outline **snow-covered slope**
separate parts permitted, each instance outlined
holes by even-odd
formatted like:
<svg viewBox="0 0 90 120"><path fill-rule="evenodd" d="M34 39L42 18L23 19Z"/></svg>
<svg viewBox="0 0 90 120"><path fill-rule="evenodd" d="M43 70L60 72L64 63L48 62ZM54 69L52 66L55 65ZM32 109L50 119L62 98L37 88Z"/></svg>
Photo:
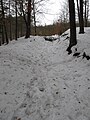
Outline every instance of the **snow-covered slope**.
<svg viewBox="0 0 90 120"><path fill-rule="evenodd" d="M78 42L77 46L73 47L72 50L72 54L68 55L66 51L68 44L68 39L66 39L69 34L69 30L64 33L68 35L64 35L55 41L51 42L47 41L42 37L37 36L35 37L33 36L29 39L20 38L18 41L12 41L9 45L3 46L0 47L0 120L90 120L90 60L87 60L85 56L83 59L83 53L85 52L87 56L90 56L90 28L86 28L85 30L85 34L81 35L82 34L78 35ZM80 52L79 56L74 56L72 55L76 52ZM76 49L77 47L77 51L75 51Z"/></svg>

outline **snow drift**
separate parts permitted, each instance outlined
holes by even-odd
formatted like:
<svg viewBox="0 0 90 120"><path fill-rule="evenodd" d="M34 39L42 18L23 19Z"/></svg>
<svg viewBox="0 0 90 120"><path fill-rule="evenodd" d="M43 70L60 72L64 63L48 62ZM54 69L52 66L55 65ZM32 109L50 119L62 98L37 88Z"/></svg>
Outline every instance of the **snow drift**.
<svg viewBox="0 0 90 120"><path fill-rule="evenodd" d="M58 39L52 42L46 41L43 37L35 36L37 37L33 36L31 38L27 39L21 38L17 41L13 41L9 44L5 46L1 46L0 49L0 120L90 120L90 60L87 60L86 57L83 57L83 53L85 52L87 56L90 56L90 28L86 28L85 30L85 34L80 35L78 34L78 44L72 48L72 54L68 55L66 51L69 41L69 30L64 33L66 35L63 35ZM76 52L81 53L77 56L73 56ZM78 29L77 32L78 33Z"/></svg>

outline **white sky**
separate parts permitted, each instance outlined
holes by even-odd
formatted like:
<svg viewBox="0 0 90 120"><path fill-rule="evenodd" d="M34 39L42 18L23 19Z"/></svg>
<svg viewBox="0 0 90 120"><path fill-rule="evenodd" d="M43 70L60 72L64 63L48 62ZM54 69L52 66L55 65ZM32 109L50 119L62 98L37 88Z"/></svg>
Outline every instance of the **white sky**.
<svg viewBox="0 0 90 120"><path fill-rule="evenodd" d="M51 24L56 20L58 19L60 12L61 7L63 3L65 0L49 0L46 5L47 6L43 6L46 8L46 12L49 14L44 14L44 18L41 20L41 24L45 25L46 24Z"/></svg>
<svg viewBox="0 0 90 120"><path fill-rule="evenodd" d="M44 14L43 20L41 15L40 21L40 24L43 25L48 24L46 25L50 24L54 24L52 23L59 18L60 14L60 9L62 9L63 5L66 0L48 0L47 4L46 5L45 7L44 5L44 10L46 7L46 12L47 10L48 14ZM39 17L40 17L40 16L39 15ZM89 1L90 1L90 0L89 0Z"/></svg>

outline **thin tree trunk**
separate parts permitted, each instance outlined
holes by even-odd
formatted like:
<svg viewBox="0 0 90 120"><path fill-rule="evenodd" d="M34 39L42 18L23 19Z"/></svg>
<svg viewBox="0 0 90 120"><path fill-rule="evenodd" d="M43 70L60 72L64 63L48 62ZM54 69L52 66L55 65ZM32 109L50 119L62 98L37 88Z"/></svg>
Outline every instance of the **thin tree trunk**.
<svg viewBox="0 0 90 120"><path fill-rule="evenodd" d="M88 25L88 21L89 11L89 1L87 0L85 0L85 18L84 19L85 23L85 27L89 26Z"/></svg>
<svg viewBox="0 0 90 120"><path fill-rule="evenodd" d="M86 11L87 7L87 1L85 0L85 19L84 17L85 21L84 19L85 23L85 27L87 27L87 14L86 16L87 12L87 9Z"/></svg>
<svg viewBox="0 0 90 120"><path fill-rule="evenodd" d="M15 40L17 40L17 0L15 0L15 6L16 18L15 23L16 21L15 28Z"/></svg>
<svg viewBox="0 0 90 120"><path fill-rule="evenodd" d="M78 19L80 25L80 12L79 5L79 1L77 0L77 5L78 15Z"/></svg>
<svg viewBox="0 0 90 120"><path fill-rule="evenodd" d="M0 45L1 47L2 39L2 26L0 22Z"/></svg>
<svg viewBox="0 0 90 120"><path fill-rule="evenodd" d="M23 30L22 25L22 15L21 13L20 20L21 24L20 31L20 35L22 38L22 28Z"/></svg>
<svg viewBox="0 0 90 120"><path fill-rule="evenodd" d="M11 19L10 8L10 0L9 1L9 17L10 29L10 40L12 40L12 36L11 25Z"/></svg>
<svg viewBox="0 0 90 120"><path fill-rule="evenodd" d="M0 39L0 47L1 45L1 37Z"/></svg>
<svg viewBox="0 0 90 120"><path fill-rule="evenodd" d="M4 29L2 24L2 44L4 44L5 43L4 38Z"/></svg>
<svg viewBox="0 0 90 120"><path fill-rule="evenodd" d="M22 12L23 6L23 1L20 1L20 13L21 11L20 18L20 36L22 37L23 34L22 31L23 28L21 27L23 26L22 19L22 14L23 10Z"/></svg>
<svg viewBox="0 0 90 120"><path fill-rule="evenodd" d="M34 18L34 22L35 34L36 36L36 18L35 9L35 5L34 0L33 1L33 12Z"/></svg>
<svg viewBox="0 0 90 120"><path fill-rule="evenodd" d="M2 36L3 32L2 29L3 31L2 26L3 28L2 21L2 16L0 12L0 46L1 46L3 41Z"/></svg>

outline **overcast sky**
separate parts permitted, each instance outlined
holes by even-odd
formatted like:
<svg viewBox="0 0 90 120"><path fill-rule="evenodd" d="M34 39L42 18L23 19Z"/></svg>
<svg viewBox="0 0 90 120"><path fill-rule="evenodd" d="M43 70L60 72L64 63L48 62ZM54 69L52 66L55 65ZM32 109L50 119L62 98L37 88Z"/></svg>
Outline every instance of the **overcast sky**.
<svg viewBox="0 0 90 120"><path fill-rule="evenodd" d="M41 19L41 24L45 25L46 24L53 24L54 21L57 20L60 14L60 10L63 4L63 2L66 0L48 0L47 4L45 4L47 5L43 7L46 7L46 13L48 14L44 14L44 16L42 20Z"/></svg>
<svg viewBox="0 0 90 120"><path fill-rule="evenodd" d="M45 10L47 14L44 14L43 18L42 18L41 14L39 17L41 17L40 19L40 23L41 25L45 25L46 23L46 25L51 24L53 24L54 21L58 20L58 19L60 15L60 11L63 7L64 3L66 0L48 0L48 1L44 7L44 9L47 9ZM75 1L75 3L76 3L76 2ZM89 0L89 1L90 1L90 0Z"/></svg>

